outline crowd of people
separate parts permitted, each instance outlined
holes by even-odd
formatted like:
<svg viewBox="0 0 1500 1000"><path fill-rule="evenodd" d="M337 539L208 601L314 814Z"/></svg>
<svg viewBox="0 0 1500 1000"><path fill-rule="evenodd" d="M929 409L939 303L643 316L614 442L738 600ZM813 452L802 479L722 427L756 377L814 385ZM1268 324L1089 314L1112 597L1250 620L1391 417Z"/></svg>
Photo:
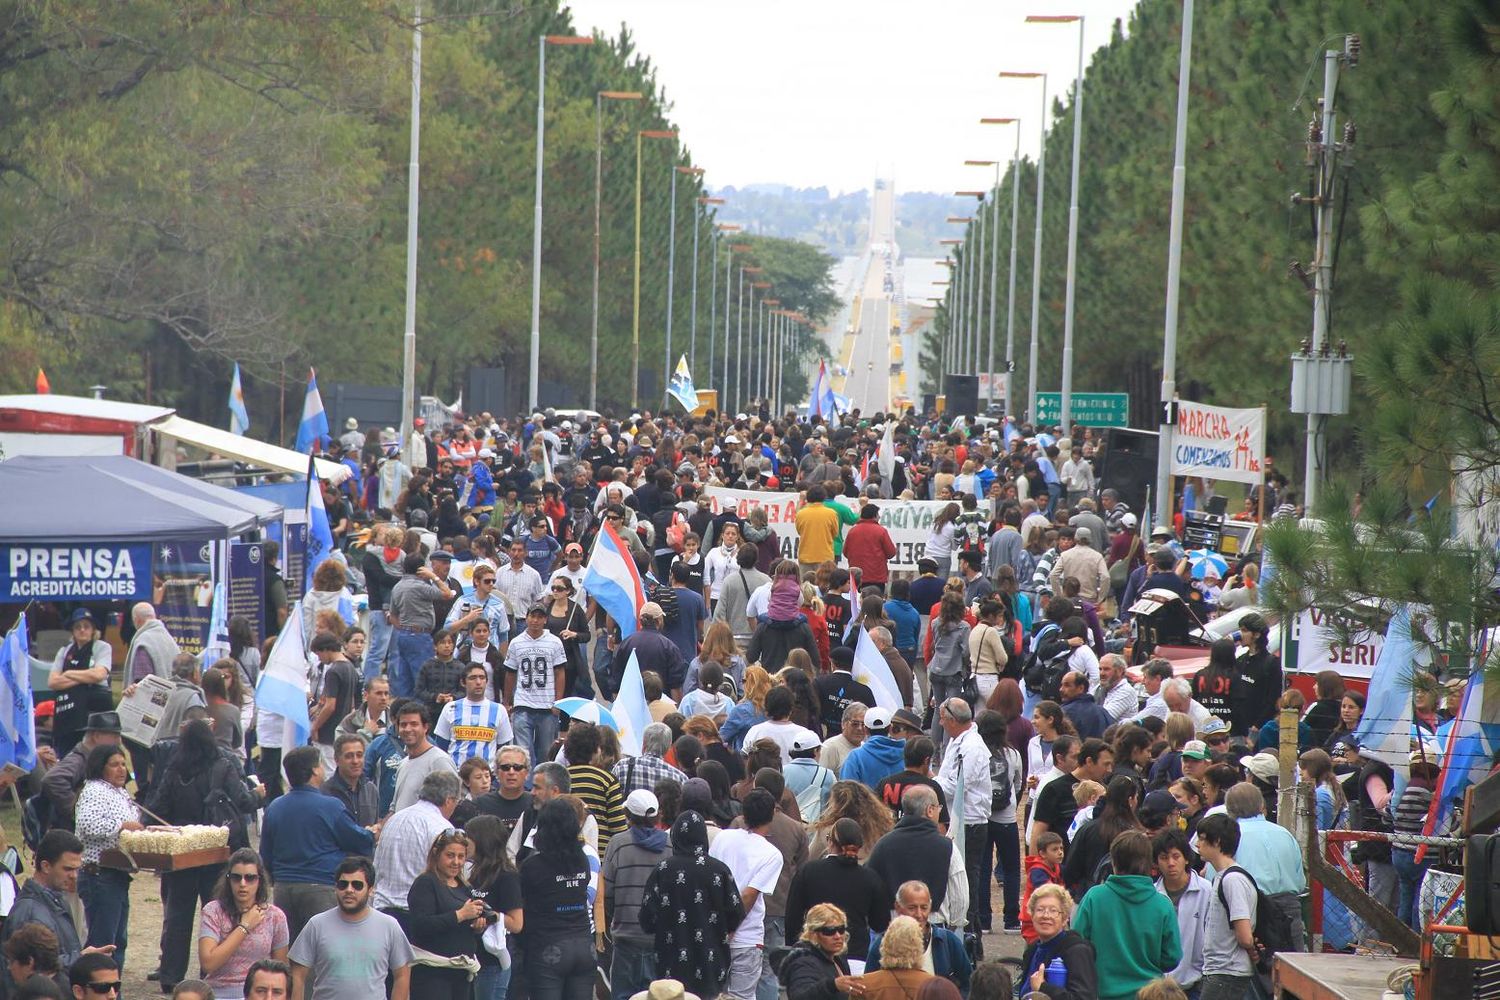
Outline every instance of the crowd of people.
<svg viewBox="0 0 1500 1000"><path fill-rule="evenodd" d="M230 655L209 664L181 652L148 601L128 608L124 684L154 673L175 685L154 746L124 742L109 682L117 675L96 608L73 609L38 720L45 748L26 813L36 860L2 931L9 994L107 1000L127 959L133 874L108 862L122 832L161 823L229 826L228 862L162 874L161 992L204 1000L407 1000L565 1000L693 997L915 1000L1025 996L1232 1000L1261 994L1270 950L1306 948L1300 897L1308 888L1296 839L1275 823L1278 708L1304 708L1302 778L1316 784L1319 828L1402 829L1421 809L1418 772L1397 802L1390 772L1352 740L1363 701L1331 675L1310 707L1285 686L1263 616L1250 610L1191 677L1155 658L1127 677L1133 594L1167 588L1202 616L1256 606L1257 564L1246 555L1227 577L1193 571L1172 524L1148 532L1115 490L1094 488L1092 432L856 413L830 421L771 421L749 417L477 418L420 430L420 449L352 426L330 450L354 474L323 493L338 551L318 567L305 594L273 572L265 598L276 630L299 608L308 668L308 744L286 745L284 719L255 705L254 685L277 637L232 620ZM587 592L587 561L600 532L609 531L638 566L646 601L628 635ZM873 500L941 500L915 574L892 571L897 551ZM563 698L600 709L615 699L634 656L651 718L629 755L611 715L559 710ZM712 487L799 493L794 538L775 532L764 506L713 504ZM1370 882L1407 916L1417 864L1369 858ZM856 650L867 637L894 682L896 705L854 676ZM1019 966L982 958L985 931L1024 936ZM1294 512L1283 482L1267 485L1268 509Z"/></svg>

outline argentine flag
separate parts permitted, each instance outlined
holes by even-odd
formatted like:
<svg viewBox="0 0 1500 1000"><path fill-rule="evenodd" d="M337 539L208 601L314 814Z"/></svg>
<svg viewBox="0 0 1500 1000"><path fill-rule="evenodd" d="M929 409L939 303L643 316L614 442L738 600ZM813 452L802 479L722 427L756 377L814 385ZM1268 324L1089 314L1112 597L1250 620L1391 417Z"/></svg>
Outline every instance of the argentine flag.
<svg viewBox="0 0 1500 1000"><path fill-rule="evenodd" d="M302 416L299 425L294 450L304 454L322 446L323 442L329 439L329 426L317 385L315 371L310 369Z"/></svg>
<svg viewBox="0 0 1500 1000"><path fill-rule="evenodd" d="M862 629L857 641L851 673L855 680L868 686L875 696L878 707L892 711L902 708L905 702L900 693L898 685L884 657L876 647L867 629Z"/></svg>
<svg viewBox="0 0 1500 1000"><path fill-rule="evenodd" d="M645 602L644 587L633 556L623 540L607 520L596 537L583 582L587 591L609 614L619 626L622 638L633 634L637 627L640 608Z"/></svg>
<svg viewBox="0 0 1500 1000"><path fill-rule="evenodd" d="M818 373L813 385L808 406L809 416L834 417L838 412L836 398L831 386L827 371L826 361L820 361Z"/></svg>
<svg viewBox="0 0 1500 1000"><path fill-rule="evenodd" d="M14 764L26 770L34 768L37 763L33 695L31 683L29 648L25 617L23 613L0 643L0 764Z"/></svg>
<svg viewBox="0 0 1500 1000"><path fill-rule="evenodd" d="M679 403L689 414L698 407L699 401L685 353L683 354L670 380L668 391L668 395Z"/></svg>
<svg viewBox="0 0 1500 1000"><path fill-rule="evenodd" d="M308 712L308 661L303 642L303 604L299 601L291 604L287 620L263 668L256 686L255 701L259 711L281 717L284 723L283 744L284 752L307 744L310 733L310 720Z"/></svg>
<svg viewBox="0 0 1500 1000"><path fill-rule="evenodd" d="M315 460L310 455L306 486L305 510L307 529L306 550L304 560L304 593L313 590L313 576L318 566L334 554L334 543L318 477L315 468Z"/></svg>
<svg viewBox="0 0 1500 1000"><path fill-rule="evenodd" d="M237 435L245 435L250 427L250 423L244 399L239 366L236 362L233 369L232 379L228 401L228 407L230 414L230 432Z"/></svg>
<svg viewBox="0 0 1500 1000"><path fill-rule="evenodd" d="M622 751L628 756L640 756L642 752L642 737L644 729L652 720L645 697L642 676L636 653L632 651L621 679L621 685L616 699L611 707L611 711L620 728L620 742Z"/></svg>

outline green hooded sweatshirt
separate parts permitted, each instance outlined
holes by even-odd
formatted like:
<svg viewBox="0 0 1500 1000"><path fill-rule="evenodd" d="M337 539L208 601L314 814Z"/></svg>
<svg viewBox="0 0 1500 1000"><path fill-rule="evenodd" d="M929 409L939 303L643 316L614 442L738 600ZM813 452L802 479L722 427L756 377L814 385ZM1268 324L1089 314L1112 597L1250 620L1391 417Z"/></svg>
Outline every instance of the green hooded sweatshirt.
<svg viewBox="0 0 1500 1000"><path fill-rule="evenodd" d="M1157 892L1149 876L1112 875L1086 892L1074 916L1071 927L1094 945L1100 1000L1131 1000L1142 986L1169 973L1181 961L1181 944L1175 908L1167 897Z"/></svg>

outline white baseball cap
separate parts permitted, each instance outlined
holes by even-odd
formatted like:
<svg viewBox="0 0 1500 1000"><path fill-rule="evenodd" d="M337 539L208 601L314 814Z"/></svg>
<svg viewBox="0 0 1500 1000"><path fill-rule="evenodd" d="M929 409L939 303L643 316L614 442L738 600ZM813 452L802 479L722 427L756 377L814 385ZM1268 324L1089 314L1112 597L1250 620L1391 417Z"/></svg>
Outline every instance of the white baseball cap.
<svg viewBox="0 0 1500 1000"><path fill-rule="evenodd" d="M805 751L822 746L822 740L817 734L809 731L795 735L790 746L793 751Z"/></svg>
<svg viewBox="0 0 1500 1000"><path fill-rule="evenodd" d="M886 731L889 727L893 713L886 709L877 707L867 710L865 717L865 726L868 731Z"/></svg>
<svg viewBox="0 0 1500 1000"><path fill-rule="evenodd" d="M659 803L657 798L651 791L644 789L636 789L625 799L625 810L631 814L639 817L648 818L656 815L659 810Z"/></svg>

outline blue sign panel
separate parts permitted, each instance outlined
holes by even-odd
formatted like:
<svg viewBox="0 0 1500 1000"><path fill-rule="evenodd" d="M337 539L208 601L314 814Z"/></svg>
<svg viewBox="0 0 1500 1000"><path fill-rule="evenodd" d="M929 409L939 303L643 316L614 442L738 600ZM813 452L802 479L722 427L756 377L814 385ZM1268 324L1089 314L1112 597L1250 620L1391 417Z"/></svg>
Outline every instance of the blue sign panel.
<svg viewBox="0 0 1500 1000"><path fill-rule="evenodd" d="M44 545L0 545L0 602L24 603L34 600L52 601L145 600L151 598L152 554L151 544L98 543Z"/></svg>

